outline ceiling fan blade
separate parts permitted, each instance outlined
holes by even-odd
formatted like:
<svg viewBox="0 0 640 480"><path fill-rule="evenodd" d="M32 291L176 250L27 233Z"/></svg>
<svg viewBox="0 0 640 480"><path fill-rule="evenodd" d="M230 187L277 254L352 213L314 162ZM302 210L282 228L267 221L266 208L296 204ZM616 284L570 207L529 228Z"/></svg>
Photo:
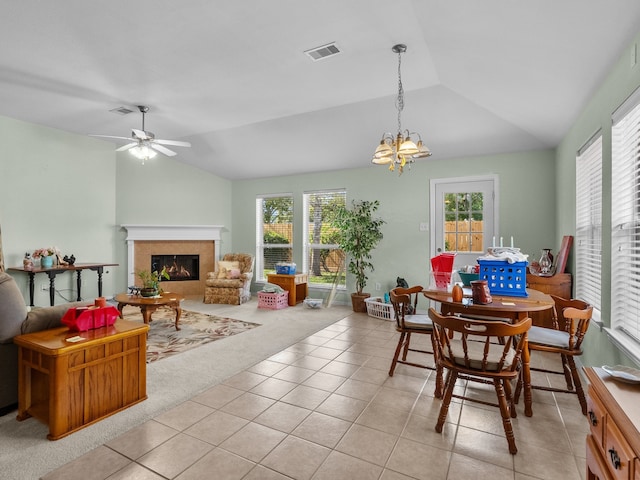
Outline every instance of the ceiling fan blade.
<svg viewBox="0 0 640 480"><path fill-rule="evenodd" d="M127 144L116 149L116 152L119 152L127 150L139 144L139 142L134 142Z"/></svg>
<svg viewBox="0 0 640 480"><path fill-rule="evenodd" d="M132 136L135 138L142 140L146 140L150 139L150 138L145 131L136 129L132 129Z"/></svg>
<svg viewBox="0 0 640 480"><path fill-rule="evenodd" d="M104 138L119 139L130 141L131 139L131 137L112 136L107 135L103 135L89 134L89 136L96 137Z"/></svg>
<svg viewBox="0 0 640 480"><path fill-rule="evenodd" d="M191 147L191 143L189 142L182 141L166 140L158 139L154 139L153 142L159 144L164 145L168 145L186 147Z"/></svg>
<svg viewBox="0 0 640 480"><path fill-rule="evenodd" d="M152 141L149 145L151 148L156 150L161 153L162 153L167 156L171 157L176 155L176 153L171 150L160 145Z"/></svg>

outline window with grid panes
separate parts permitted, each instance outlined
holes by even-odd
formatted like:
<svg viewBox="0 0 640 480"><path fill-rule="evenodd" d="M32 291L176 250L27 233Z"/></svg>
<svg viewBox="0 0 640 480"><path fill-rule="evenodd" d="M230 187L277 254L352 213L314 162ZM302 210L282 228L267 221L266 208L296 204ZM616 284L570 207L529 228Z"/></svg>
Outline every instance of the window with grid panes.
<svg viewBox="0 0 640 480"><path fill-rule="evenodd" d="M601 132L597 132L578 152L576 159L576 230L575 243L576 261L575 284L576 297L589 303L598 311L594 313L594 318L598 318L601 306L601 273L602 241L602 136Z"/></svg>
<svg viewBox="0 0 640 480"><path fill-rule="evenodd" d="M266 281L268 274L275 273L275 265L280 262L291 262L293 258L293 199L292 194L260 195L256 199L256 281Z"/></svg>
<svg viewBox="0 0 640 480"><path fill-rule="evenodd" d="M640 175L640 91L635 91L612 116L612 206L611 219L612 223L611 268L611 326L614 336L623 332L622 337L630 338L634 341L627 347L635 357L640 356Z"/></svg>
<svg viewBox="0 0 640 480"><path fill-rule="evenodd" d="M303 251L303 270L308 273L308 284L317 287L325 286L330 287L335 284L340 288L345 288L346 283L344 254L339 248L336 242L336 229L330 225L337 206L344 206L346 199L346 190L330 190L326 191L306 192L303 197L304 204L303 235L304 240Z"/></svg>
<svg viewBox="0 0 640 480"><path fill-rule="evenodd" d="M445 193L445 212L444 216L445 224L444 228L445 240L445 252L483 252L483 194L480 192L466 192L464 193Z"/></svg>

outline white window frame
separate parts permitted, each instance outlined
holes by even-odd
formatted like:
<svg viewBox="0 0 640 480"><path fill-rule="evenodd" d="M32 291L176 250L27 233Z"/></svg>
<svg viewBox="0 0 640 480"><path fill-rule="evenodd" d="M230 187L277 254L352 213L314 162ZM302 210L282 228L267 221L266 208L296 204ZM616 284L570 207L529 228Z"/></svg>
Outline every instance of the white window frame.
<svg viewBox="0 0 640 480"><path fill-rule="evenodd" d="M271 198L282 198L287 197L292 199L292 205L293 203L293 193L281 193L277 194L256 195L256 252L255 256L256 260L255 265L255 278L257 282L266 282L267 280L266 276L264 273L265 264L264 259L264 253L265 249L274 248L291 248L293 252L293 243L283 244L264 244L264 227L263 204L264 200ZM293 227L293 214L292 217L292 229Z"/></svg>
<svg viewBox="0 0 640 480"><path fill-rule="evenodd" d="M637 361L640 360L640 154L638 147L640 140L640 89L638 89L612 114L612 180L611 219L611 323L608 331L615 344Z"/></svg>
<svg viewBox="0 0 640 480"><path fill-rule="evenodd" d="M310 225L314 224L310 217L310 199L312 195L325 194L343 194L346 204L346 189L329 189L325 190L321 190L304 192L303 197L303 270L310 273L310 268L309 261L311 250L315 249L332 250L339 250L338 244L318 244L310 242ZM314 283L310 275L309 281L309 285L319 289L326 288L331 288L332 284L318 283ZM337 286L337 290L346 290L346 282Z"/></svg>
<svg viewBox="0 0 640 480"><path fill-rule="evenodd" d="M599 323L601 316L602 232L602 133L599 129L578 151L576 157L576 229L575 244L576 248L575 297L587 302L594 307L593 320Z"/></svg>

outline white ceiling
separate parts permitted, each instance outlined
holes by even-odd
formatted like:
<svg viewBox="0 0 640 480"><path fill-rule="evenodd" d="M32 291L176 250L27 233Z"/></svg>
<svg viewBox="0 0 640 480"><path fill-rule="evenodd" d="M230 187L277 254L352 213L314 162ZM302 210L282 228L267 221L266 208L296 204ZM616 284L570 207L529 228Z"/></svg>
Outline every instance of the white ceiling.
<svg viewBox="0 0 640 480"><path fill-rule="evenodd" d="M618 58L625 53L640 25L639 0L327 0L204 0L14 1L4 0L0 20L0 114L76 133L129 136L131 128L141 128L141 114L117 115L108 111L119 106L150 105L145 126L160 138L192 141L192 149L176 148L176 159L233 180L366 167L383 131L396 132L397 57L390 48L398 42L409 46L402 58L402 76L405 92L403 127L420 133L436 159L555 147ZM311 61L303 51L335 41L344 53L318 62Z"/></svg>

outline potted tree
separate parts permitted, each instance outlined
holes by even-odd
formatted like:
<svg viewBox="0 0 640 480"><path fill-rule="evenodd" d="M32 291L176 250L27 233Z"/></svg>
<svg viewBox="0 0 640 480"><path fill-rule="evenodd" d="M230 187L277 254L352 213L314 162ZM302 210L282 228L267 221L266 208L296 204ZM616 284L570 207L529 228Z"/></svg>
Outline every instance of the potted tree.
<svg viewBox="0 0 640 480"><path fill-rule="evenodd" d="M379 206L379 201L354 201L350 209L345 206L338 206L332 225L338 229L338 244L344 253L349 257L348 272L355 276L355 292L351 294L353 310L357 312L366 312L366 305L364 301L371 294L363 292L367 282L367 270L374 271L374 266L371 262L371 253L383 237L381 226L387 222L379 218L373 217Z"/></svg>

